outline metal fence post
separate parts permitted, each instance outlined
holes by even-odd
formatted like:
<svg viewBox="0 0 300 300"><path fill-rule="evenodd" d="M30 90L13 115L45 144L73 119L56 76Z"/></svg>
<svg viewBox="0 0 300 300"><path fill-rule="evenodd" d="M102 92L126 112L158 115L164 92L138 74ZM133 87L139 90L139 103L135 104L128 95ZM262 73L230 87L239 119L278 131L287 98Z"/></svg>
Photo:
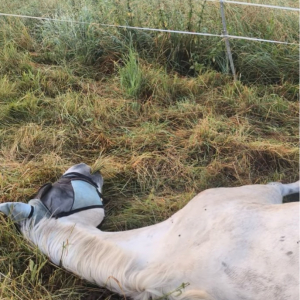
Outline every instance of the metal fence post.
<svg viewBox="0 0 300 300"><path fill-rule="evenodd" d="M222 23L223 27L222 34L224 36L226 48L227 54L229 60L232 73L235 82L237 79L237 78L233 61L232 56L230 45L228 38L228 34L227 30L225 14L224 9L224 4L223 0L220 0L220 10L222 19Z"/></svg>

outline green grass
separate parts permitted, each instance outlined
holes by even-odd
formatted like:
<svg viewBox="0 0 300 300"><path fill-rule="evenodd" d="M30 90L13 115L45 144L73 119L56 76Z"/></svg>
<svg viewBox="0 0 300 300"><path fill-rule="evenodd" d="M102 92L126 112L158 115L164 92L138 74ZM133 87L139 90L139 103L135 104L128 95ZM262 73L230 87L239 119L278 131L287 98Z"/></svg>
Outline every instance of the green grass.
<svg viewBox="0 0 300 300"><path fill-rule="evenodd" d="M139 65L138 58L137 56L132 49L129 49L129 53L128 54L124 59L124 66L123 66L119 68L120 82L122 87L126 94L130 97L137 98L141 96L141 92L143 83L143 80L142 71Z"/></svg>
<svg viewBox="0 0 300 300"><path fill-rule="evenodd" d="M298 126L298 47L231 40L239 81L234 82L228 72L224 43L218 39L169 34L144 32L72 23L61 23L0 17L0 201L28 201L42 184L55 180L72 164L84 162L101 171L105 180L104 195L111 200L107 207L106 230L124 230L156 223L165 219L182 207L197 193L207 188L274 181L290 182L298 179ZM220 19L217 4L209 2L198 5L193 1L133 1L113 1L109 3L88 1L28 1L20 8L19 1L1 1L0 11L91 22L220 33ZM26 243L10 223L0 218L0 299L122 299L85 282L53 265L35 249ZM249 7L226 6L229 32L233 34L298 42L298 19L296 14Z"/></svg>
<svg viewBox="0 0 300 300"><path fill-rule="evenodd" d="M6 17L2 17L0 34L5 42L14 40L17 46L24 48L31 52L35 52L34 61L60 64L66 61L73 63L79 73L83 74L82 65L93 65L102 68L106 68L108 72L112 72L112 61L122 57L127 50L129 42L135 48L140 58L152 63L156 63L175 70L184 75L194 75L212 69L225 73L230 73L224 43L220 38L122 29L103 26L99 24L125 25L220 34L222 27L218 3L202 1L161 0L141 1L134 0L120 1L100 1L96 3L90 0L65 1L61 3L57 1L48 1L41 3L32 0L21 8L13 1L3 1L0 10L9 13L19 13L65 20L70 22L37 21L25 19L24 23L18 19ZM226 4L226 16L229 34L248 37L252 37L296 43L296 45L279 45L270 43L254 42L242 40L231 40L234 62L240 81L249 82L281 83L287 80L297 84L299 75L298 54L298 33L299 21L297 12L240 5ZM297 3L289 0L288 6L297 7ZM273 5L282 5L277 1L273 0Z"/></svg>

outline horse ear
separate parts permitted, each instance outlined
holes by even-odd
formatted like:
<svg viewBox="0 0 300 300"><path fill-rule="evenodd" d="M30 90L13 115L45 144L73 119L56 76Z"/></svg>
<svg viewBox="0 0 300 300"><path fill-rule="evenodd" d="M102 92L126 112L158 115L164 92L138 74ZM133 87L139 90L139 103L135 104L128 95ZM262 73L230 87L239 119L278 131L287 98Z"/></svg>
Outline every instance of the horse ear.
<svg viewBox="0 0 300 300"><path fill-rule="evenodd" d="M98 185L98 188L99 192L102 192L102 188L104 181L102 176L98 170L97 172L96 172L92 174L91 175L92 180Z"/></svg>
<svg viewBox="0 0 300 300"><path fill-rule="evenodd" d="M0 212L4 213L7 216L11 218L14 222L19 223L24 220L30 218L33 212L33 207L30 205L25 203L17 202L8 202L6 203L0 204Z"/></svg>

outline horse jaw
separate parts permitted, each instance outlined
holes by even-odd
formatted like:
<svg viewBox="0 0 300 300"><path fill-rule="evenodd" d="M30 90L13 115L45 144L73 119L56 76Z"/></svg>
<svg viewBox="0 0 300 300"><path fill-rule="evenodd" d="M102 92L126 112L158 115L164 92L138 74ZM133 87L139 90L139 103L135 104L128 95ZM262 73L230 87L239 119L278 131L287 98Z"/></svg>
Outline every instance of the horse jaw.
<svg viewBox="0 0 300 300"><path fill-rule="evenodd" d="M91 209L78 212L68 216L60 218L62 222L80 224L84 226L86 226L99 227L102 223L105 216L105 213L103 208L95 208Z"/></svg>

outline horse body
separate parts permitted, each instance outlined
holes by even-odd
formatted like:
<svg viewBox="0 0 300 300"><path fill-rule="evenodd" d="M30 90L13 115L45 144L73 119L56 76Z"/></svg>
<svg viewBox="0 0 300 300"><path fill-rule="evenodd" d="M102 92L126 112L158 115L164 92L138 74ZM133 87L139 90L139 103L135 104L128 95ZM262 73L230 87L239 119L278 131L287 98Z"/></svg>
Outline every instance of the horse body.
<svg viewBox="0 0 300 300"><path fill-rule="evenodd" d="M60 219L44 219L32 228L28 220L22 230L25 236L42 250L53 262L90 281L137 300L155 299L167 294L169 299L251 300L263 300L267 299L278 300L295 300L299 298L299 254L298 250L299 234L298 203L281 204L283 195L299 192L299 183L285 185L255 185L232 188L219 188L207 190L197 195L182 209L165 221L155 225L123 232L103 232L86 223L65 217Z"/></svg>

